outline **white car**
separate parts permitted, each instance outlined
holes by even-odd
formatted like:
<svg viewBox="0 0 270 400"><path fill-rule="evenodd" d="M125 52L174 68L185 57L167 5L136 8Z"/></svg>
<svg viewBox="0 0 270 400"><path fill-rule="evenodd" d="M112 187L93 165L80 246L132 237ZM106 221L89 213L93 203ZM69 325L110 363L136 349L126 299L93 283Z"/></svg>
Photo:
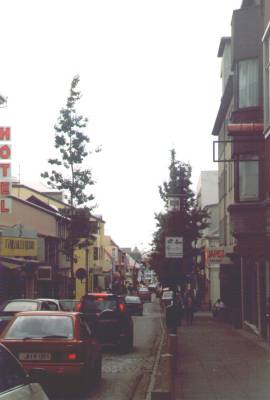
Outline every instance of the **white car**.
<svg viewBox="0 0 270 400"><path fill-rule="evenodd" d="M20 363L13 355L4 345L0 344L0 400L49 400L39 383L32 383L29 377Z"/></svg>
<svg viewBox="0 0 270 400"><path fill-rule="evenodd" d="M169 305L173 302L173 291L164 291L162 295L161 302L161 303L163 307L167 307Z"/></svg>

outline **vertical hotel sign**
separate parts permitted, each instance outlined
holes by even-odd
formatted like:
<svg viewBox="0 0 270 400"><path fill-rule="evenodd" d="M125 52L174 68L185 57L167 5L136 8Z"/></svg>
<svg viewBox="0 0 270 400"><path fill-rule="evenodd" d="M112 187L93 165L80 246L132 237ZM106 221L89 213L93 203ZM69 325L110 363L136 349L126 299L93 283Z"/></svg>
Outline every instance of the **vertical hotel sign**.
<svg viewBox="0 0 270 400"><path fill-rule="evenodd" d="M3 214L11 213L12 203L11 199L7 196L11 195L11 131L10 127L0 127L0 215Z"/></svg>

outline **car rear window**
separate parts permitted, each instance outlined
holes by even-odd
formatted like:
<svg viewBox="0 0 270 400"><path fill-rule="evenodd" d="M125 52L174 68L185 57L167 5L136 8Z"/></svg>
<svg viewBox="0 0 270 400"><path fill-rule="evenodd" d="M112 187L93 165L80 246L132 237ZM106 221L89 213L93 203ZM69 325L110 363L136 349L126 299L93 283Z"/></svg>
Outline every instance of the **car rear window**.
<svg viewBox="0 0 270 400"><path fill-rule="evenodd" d="M118 310L117 309L117 302L115 299L111 299L104 297L94 297L90 298L85 298L82 311L85 312L93 312L98 313L108 309L114 311Z"/></svg>
<svg viewBox="0 0 270 400"><path fill-rule="evenodd" d="M41 316L37 315L33 316L22 316L17 317L13 322L5 334L5 339L28 339L32 338L35 339L55 337L56 338L66 338L70 339L74 337L74 332L72 318L68 316L57 316L47 315Z"/></svg>
<svg viewBox="0 0 270 400"><path fill-rule="evenodd" d="M173 293L174 292L168 291L163 293L162 298L166 299L165 298L171 299L172 297L173 299Z"/></svg>
<svg viewBox="0 0 270 400"><path fill-rule="evenodd" d="M7 303L2 309L2 311L6 311L10 312L15 311L36 311L38 308L38 304L37 302L29 301L14 301Z"/></svg>
<svg viewBox="0 0 270 400"><path fill-rule="evenodd" d="M141 303L141 299L138 297L126 296L125 300L127 304L128 303Z"/></svg>

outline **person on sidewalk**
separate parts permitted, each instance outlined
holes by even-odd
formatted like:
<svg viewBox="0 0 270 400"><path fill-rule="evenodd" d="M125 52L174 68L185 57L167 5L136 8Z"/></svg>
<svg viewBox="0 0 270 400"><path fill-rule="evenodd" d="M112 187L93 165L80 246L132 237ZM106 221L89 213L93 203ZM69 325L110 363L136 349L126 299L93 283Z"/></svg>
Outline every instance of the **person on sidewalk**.
<svg viewBox="0 0 270 400"><path fill-rule="evenodd" d="M214 303L212 313L213 311L213 317L218 319L219 320L225 320L225 305L223 301L220 298Z"/></svg>
<svg viewBox="0 0 270 400"><path fill-rule="evenodd" d="M194 313L194 309L195 303L193 293L189 290L188 290L185 295L184 300L185 314L186 320L186 324L188 325L192 325L193 321Z"/></svg>
<svg viewBox="0 0 270 400"><path fill-rule="evenodd" d="M167 330L169 334L176 334L177 332L177 327L180 326L181 322L179 311L179 303L178 305L175 299L174 299L170 305L166 307L166 311L165 309L166 315L166 324Z"/></svg>

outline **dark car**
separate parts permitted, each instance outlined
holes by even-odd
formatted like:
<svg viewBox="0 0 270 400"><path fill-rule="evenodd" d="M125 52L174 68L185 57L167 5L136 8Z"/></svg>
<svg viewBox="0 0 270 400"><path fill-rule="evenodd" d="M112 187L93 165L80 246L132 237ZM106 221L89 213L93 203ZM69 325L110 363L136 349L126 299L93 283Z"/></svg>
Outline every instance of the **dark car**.
<svg viewBox="0 0 270 400"><path fill-rule="evenodd" d="M116 345L120 351L129 351L133 346L133 322L131 317L126 308L126 305L122 298L115 294L105 293L90 293L83 296L79 306L79 311L84 314L89 325L103 345Z"/></svg>
<svg viewBox="0 0 270 400"><path fill-rule="evenodd" d="M144 303L145 302L151 302L151 294L147 287L139 287L138 290L138 295Z"/></svg>
<svg viewBox="0 0 270 400"><path fill-rule="evenodd" d="M130 315L138 315L142 316L143 314L143 303L140 298L139 296L126 296L125 299L126 306L128 311L129 311Z"/></svg>
<svg viewBox="0 0 270 400"><path fill-rule="evenodd" d="M13 317L16 313L24 311L28 311L51 310L60 310L59 306L54 300L46 299L12 299L14 300L9 300L2 304L0 308L0 334L8 323Z"/></svg>
<svg viewBox="0 0 270 400"><path fill-rule="evenodd" d="M102 359L101 346L99 342L92 334L89 327L81 313L57 311L33 311L19 313L15 315L0 336L0 342L6 346L20 361L29 374L35 376L39 376L41 380L51 376L64 377L69 379L73 379L80 382L82 388L86 388L90 384L96 384L101 378Z"/></svg>
<svg viewBox="0 0 270 400"><path fill-rule="evenodd" d="M1 373L0 382L0 399L7 400L49 400L39 383L33 383L29 376L26 372L21 364L15 357L4 345L0 344L0 369Z"/></svg>

